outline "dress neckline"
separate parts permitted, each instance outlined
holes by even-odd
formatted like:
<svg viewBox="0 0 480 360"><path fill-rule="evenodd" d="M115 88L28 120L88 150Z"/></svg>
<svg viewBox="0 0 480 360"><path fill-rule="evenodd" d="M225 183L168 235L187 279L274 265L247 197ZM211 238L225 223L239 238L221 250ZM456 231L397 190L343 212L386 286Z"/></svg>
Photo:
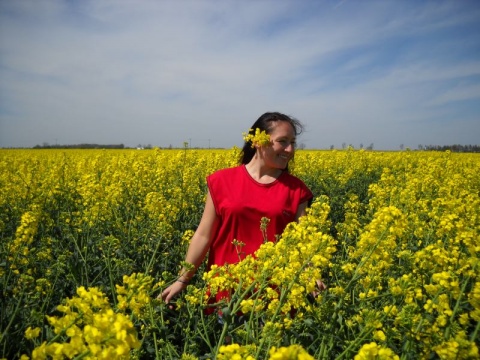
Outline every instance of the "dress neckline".
<svg viewBox="0 0 480 360"><path fill-rule="evenodd" d="M279 176L272 181L273 182L266 183L262 183L253 178L252 176L247 169L245 164L242 164L242 167L247 176L251 181L260 186L272 186L276 184L283 175L284 175L285 171L282 171Z"/></svg>

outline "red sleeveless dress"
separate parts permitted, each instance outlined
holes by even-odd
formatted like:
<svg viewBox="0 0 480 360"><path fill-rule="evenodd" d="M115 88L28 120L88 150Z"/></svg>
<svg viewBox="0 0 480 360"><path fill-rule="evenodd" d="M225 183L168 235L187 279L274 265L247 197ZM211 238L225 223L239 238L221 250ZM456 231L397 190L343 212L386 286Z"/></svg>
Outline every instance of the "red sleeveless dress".
<svg viewBox="0 0 480 360"><path fill-rule="evenodd" d="M220 170L207 177L207 184L220 222L210 247L208 261L208 269L214 264L221 266L227 263L232 264L238 262L239 258L235 247L232 242L236 240L246 243L242 250L245 255L254 253L263 243L263 236L260 226L262 217L267 217L270 221L267 228L267 237L269 241L275 241L277 235L281 235L287 224L294 221L297 210L300 204L313 199L313 194L301 180L284 171L274 182L267 184L260 184L251 177L244 165L236 167Z"/></svg>

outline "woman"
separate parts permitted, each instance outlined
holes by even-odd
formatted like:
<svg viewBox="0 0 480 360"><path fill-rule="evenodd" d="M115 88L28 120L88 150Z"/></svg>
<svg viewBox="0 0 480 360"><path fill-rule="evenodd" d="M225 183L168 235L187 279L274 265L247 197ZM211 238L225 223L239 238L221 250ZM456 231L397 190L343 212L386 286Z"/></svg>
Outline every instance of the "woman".
<svg viewBox="0 0 480 360"><path fill-rule="evenodd" d="M274 241L283 231L288 223L295 221L305 214L308 203L313 198L313 194L301 180L288 173L288 163L294 157L296 136L304 129L298 120L277 112L264 113L250 128L250 135L263 131L270 136L265 144L249 140L245 142L242 152L241 166L220 170L207 177L208 192L204 211L199 225L188 248L185 261L193 265L193 269L182 268L179 278L159 295L166 303L185 288L208 252L207 270L214 264L219 266L235 263L247 255L252 254L260 247L266 237L270 241ZM269 218L266 235L260 228L261 218ZM233 244L234 240L244 243L241 255L237 251L237 247Z"/></svg>

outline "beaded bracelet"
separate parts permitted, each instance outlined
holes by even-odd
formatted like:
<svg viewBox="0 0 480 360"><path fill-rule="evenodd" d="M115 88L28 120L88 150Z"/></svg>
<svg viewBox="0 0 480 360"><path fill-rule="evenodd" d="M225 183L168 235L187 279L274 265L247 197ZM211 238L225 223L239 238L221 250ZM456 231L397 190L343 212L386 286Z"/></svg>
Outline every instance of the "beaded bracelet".
<svg viewBox="0 0 480 360"><path fill-rule="evenodd" d="M189 284L189 282L183 281L179 279L178 279L175 281L185 284Z"/></svg>

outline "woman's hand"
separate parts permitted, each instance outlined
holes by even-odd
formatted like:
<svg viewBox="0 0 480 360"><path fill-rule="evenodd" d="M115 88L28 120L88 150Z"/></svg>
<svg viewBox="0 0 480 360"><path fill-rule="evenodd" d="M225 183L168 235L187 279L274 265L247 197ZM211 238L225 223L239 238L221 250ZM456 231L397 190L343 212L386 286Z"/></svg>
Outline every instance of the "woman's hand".
<svg viewBox="0 0 480 360"><path fill-rule="evenodd" d="M317 279L316 282L317 288L316 290L312 292L312 296L315 298L319 296L322 291L326 290L327 287L326 286L321 280Z"/></svg>
<svg viewBox="0 0 480 360"><path fill-rule="evenodd" d="M188 283L177 281L176 281L168 287L156 298L161 299L167 304L177 295L184 289L186 288L187 284Z"/></svg>

